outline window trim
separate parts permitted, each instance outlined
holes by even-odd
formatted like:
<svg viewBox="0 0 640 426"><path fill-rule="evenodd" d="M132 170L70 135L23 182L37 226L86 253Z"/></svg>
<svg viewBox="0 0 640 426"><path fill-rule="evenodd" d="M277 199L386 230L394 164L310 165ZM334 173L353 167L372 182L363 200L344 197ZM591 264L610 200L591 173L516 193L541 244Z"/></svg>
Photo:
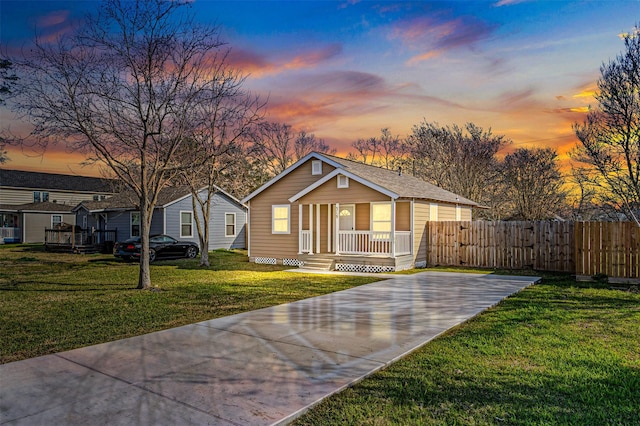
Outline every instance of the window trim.
<svg viewBox="0 0 640 426"><path fill-rule="evenodd" d="M322 175L322 161L320 160L312 160L312 175Z"/></svg>
<svg viewBox="0 0 640 426"><path fill-rule="evenodd" d="M389 234L389 239L394 227L393 218L393 207L392 202L382 201L384 202L370 202L370 231L372 235L372 240L385 240L388 238L382 238L375 235L382 234ZM389 211L390 215L388 220L381 221L381 220L374 221L374 205L384 205L389 206ZM389 223L389 231L380 231L374 230L374 223Z"/></svg>
<svg viewBox="0 0 640 426"><path fill-rule="evenodd" d="M193 222L193 211L185 210L181 210L179 213L179 230L180 238L193 238L193 227L194 229ZM182 217L183 213L188 213L190 216L190 220L191 218L189 225L190 229L190 233L189 235L185 234L183 234L183 226L188 224L183 222L183 218Z"/></svg>
<svg viewBox="0 0 640 426"><path fill-rule="evenodd" d="M51 217L51 227L54 228L55 226L54 217L59 217L60 219L59 224L62 224L63 222L63 215L59 214L52 214Z"/></svg>
<svg viewBox="0 0 640 426"><path fill-rule="evenodd" d="M349 188L349 177L341 174L338 174L337 177L337 188Z"/></svg>
<svg viewBox="0 0 640 426"><path fill-rule="evenodd" d="M271 218L272 230L272 234L290 234L291 226L291 206L288 204L280 204L276 205L272 205L272 213ZM276 220L286 220L287 227L287 231L276 231L275 228L276 219L274 214L276 208L287 208L287 218L285 219L280 218Z"/></svg>
<svg viewBox="0 0 640 426"><path fill-rule="evenodd" d="M130 228L129 226L130 233L130 237L140 237L141 235L141 215L139 211L134 211L130 212ZM134 221L133 219L134 215L138 215L138 235L134 235L133 231Z"/></svg>
<svg viewBox="0 0 640 426"><path fill-rule="evenodd" d="M237 234L237 216L235 212L225 212L225 217L224 215L225 224L224 222L225 228L225 237L235 237ZM232 226L227 223L227 217L229 216L233 216L233 225L232 223L233 229L233 234L228 234L227 232L228 226Z"/></svg>

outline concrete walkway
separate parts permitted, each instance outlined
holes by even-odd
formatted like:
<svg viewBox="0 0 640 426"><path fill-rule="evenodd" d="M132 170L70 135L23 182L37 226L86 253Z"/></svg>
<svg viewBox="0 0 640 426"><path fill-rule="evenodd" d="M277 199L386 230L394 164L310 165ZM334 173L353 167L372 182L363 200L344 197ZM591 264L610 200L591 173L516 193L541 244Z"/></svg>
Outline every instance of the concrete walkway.
<svg viewBox="0 0 640 426"><path fill-rule="evenodd" d="M425 272L413 275L397 275L390 279L315 298L56 354L0 365L0 424L23 425L266 425L288 422L322 399L369 375L426 343L448 329L474 316L508 296L537 281L537 277L523 277L435 272Z"/></svg>

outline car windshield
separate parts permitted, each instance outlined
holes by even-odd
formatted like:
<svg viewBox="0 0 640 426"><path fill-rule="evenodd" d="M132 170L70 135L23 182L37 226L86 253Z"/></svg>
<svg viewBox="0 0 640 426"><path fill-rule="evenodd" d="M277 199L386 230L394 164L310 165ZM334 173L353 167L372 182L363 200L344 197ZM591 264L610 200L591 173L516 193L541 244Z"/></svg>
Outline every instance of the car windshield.
<svg viewBox="0 0 640 426"><path fill-rule="evenodd" d="M176 240L171 237L164 235L158 235L160 236L155 236L150 238L150 242L159 243L172 243L176 241Z"/></svg>

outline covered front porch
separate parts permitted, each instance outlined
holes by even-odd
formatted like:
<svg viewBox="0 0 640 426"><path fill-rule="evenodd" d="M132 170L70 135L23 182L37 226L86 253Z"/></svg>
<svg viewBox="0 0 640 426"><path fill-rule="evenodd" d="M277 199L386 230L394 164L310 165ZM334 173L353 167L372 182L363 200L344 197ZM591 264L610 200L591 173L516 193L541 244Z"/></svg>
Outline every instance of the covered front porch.
<svg viewBox="0 0 640 426"><path fill-rule="evenodd" d="M303 263L311 261L312 257L337 260L339 262L353 262L364 265L384 265L398 269L396 259L404 259L403 263L411 263L405 259L412 259L413 250L412 209L412 202L391 200L387 202L366 202L315 204L298 204L298 257Z"/></svg>

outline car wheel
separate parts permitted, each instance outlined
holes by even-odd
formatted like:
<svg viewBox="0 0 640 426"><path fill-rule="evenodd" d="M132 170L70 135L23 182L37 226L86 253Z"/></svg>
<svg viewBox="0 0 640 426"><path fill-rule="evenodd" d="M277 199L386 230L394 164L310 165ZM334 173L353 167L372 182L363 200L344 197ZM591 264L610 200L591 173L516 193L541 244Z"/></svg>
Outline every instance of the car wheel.
<svg viewBox="0 0 640 426"><path fill-rule="evenodd" d="M191 258L195 258L197 254L197 248L193 246L189 246L187 249L186 254L187 257L193 259Z"/></svg>
<svg viewBox="0 0 640 426"><path fill-rule="evenodd" d="M153 249L149 249L149 261L150 263L155 261L156 259L156 251Z"/></svg>

